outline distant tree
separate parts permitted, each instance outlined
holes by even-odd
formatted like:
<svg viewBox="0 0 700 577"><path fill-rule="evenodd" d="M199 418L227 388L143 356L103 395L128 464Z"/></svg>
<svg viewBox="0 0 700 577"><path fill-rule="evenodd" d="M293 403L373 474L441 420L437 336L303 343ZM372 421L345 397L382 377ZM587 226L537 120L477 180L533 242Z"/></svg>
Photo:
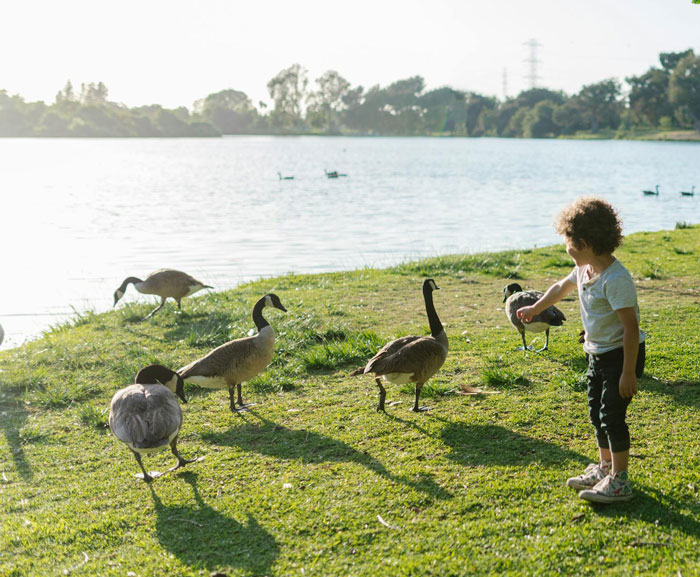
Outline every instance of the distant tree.
<svg viewBox="0 0 700 577"><path fill-rule="evenodd" d="M419 105L425 109L425 125L428 133L450 133L454 135L466 135L466 110L465 93L448 87L442 87L423 94L419 99Z"/></svg>
<svg viewBox="0 0 700 577"><path fill-rule="evenodd" d="M465 108L466 114L465 125L466 135L471 136L483 136L486 132L486 128L484 122L484 116L487 111L495 110L497 106L497 100L493 97L486 97L476 93L468 93L465 97Z"/></svg>
<svg viewBox="0 0 700 577"><path fill-rule="evenodd" d="M552 117L553 122L559 127L560 134L572 134L578 130L585 129L587 125L584 116L583 106L577 97L572 97L554 109Z"/></svg>
<svg viewBox="0 0 700 577"><path fill-rule="evenodd" d="M661 117L671 115L673 111L668 99L669 75L663 70L651 68L645 74L626 78L626 82L630 85L629 106L639 116L652 126L657 126Z"/></svg>
<svg viewBox="0 0 700 577"><path fill-rule="evenodd" d="M227 89L216 93L210 94L204 99L197 102L194 108L204 120L212 124L223 134L239 134L251 131L256 121L257 112L252 102L244 92L231 89Z"/></svg>
<svg viewBox="0 0 700 577"><path fill-rule="evenodd" d="M334 70L329 70L316 80L319 89L308 96L307 120L311 125L329 132L338 132L338 122L339 114L346 106L344 99L350 89L350 83Z"/></svg>
<svg viewBox="0 0 700 577"><path fill-rule="evenodd" d="M692 119L693 130L700 131L700 57L691 52L681 59L677 64L674 69L669 82L669 99L678 109L676 116L682 120L684 113Z"/></svg>
<svg viewBox="0 0 700 577"><path fill-rule="evenodd" d="M676 67L679 62L684 58L695 53L692 49L689 49L681 52L676 52L660 53L659 58L661 64L664 71L670 75Z"/></svg>
<svg viewBox="0 0 700 577"><path fill-rule="evenodd" d="M77 101L73 87L73 85L69 79L64 87L64 88L57 93L55 99L55 103L60 104L66 102L73 102Z"/></svg>
<svg viewBox="0 0 700 577"><path fill-rule="evenodd" d="M101 105L107 103L108 91L107 87L101 82L95 83L81 84L81 92L79 100L82 105Z"/></svg>
<svg viewBox="0 0 700 577"><path fill-rule="evenodd" d="M578 94L578 98L581 105L584 118L588 121L591 130L594 134L601 128L615 128L619 125L620 113L622 108L622 104L618 99L620 95L620 86L617 80L613 79L609 79L597 83L584 86Z"/></svg>
<svg viewBox="0 0 700 577"><path fill-rule="evenodd" d="M562 103L566 100L566 95L560 91L554 91L544 88L533 88L521 92L514 100L515 104L519 107L523 107L532 108L538 103L546 100L558 105Z"/></svg>
<svg viewBox="0 0 700 577"><path fill-rule="evenodd" d="M515 109L515 112L511 115L507 125L502 134L503 136L512 137L522 137L524 133L524 124L530 110L529 108L524 107Z"/></svg>
<svg viewBox="0 0 700 577"><path fill-rule="evenodd" d="M275 103L275 107L271 114L273 124L283 129L298 128L302 127L302 120L303 104L307 95L308 78L306 70L299 64L294 64L280 72L268 82L267 87L270 96Z"/></svg>
<svg viewBox="0 0 700 577"><path fill-rule="evenodd" d="M27 114L27 106L22 97L18 95L11 96L7 94L6 90L0 90L0 136L31 136L34 132L32 124L28 121Z"/></svg>

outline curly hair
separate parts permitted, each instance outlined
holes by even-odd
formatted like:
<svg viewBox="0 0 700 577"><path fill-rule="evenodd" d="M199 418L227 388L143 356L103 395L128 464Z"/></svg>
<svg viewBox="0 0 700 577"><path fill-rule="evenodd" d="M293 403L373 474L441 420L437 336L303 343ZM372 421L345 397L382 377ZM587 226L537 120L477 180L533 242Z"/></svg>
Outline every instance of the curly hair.
<svg viewBox="0 0 700 577"><path fill-rule="evenodd" d="M556 232L570 240L576 248L582 248L582 242L591 247L595 255L611 253L622 244L623 239L621 221L617 212L610 204L601 198L593 197L580 197L560 212L555 222Z"/></svg>

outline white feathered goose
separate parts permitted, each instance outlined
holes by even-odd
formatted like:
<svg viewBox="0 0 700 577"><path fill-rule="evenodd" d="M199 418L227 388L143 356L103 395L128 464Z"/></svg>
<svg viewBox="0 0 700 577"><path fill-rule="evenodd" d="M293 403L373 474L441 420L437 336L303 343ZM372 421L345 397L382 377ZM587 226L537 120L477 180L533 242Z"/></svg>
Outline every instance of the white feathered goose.
<svg viewBox="0 0 700 577"><path fill-rule="evenodd" d="M134 455L143 472L144 481L149 482L162 474L157 472L148 473L142 464L141 455L159 451L169 447L178 460L177 464L168 471L173 471L197 459L186 460L177 451L177 439L183 419L176 395L185 403L184 382L178 374L160 365L150 365L138 371L134 384L117 391L113 397L110 404L109 425L115 436L127 445Z"/></svg>
<svg viewBox="0 0 700 577"><path fill-rule="evenodd" d="M563 313L556 306L551 306L532 318L532 322L524 323L517 317L517 310L525 306L532 306L543 296L542 292L532 290L524 291L518 283L511 283L504 288L504 298L506 315L511 323L521 335L523 346L517 350L532 350L532 347L527 345L525 337L525 332L539 333L544 331L546 336L545 346L535 352L541 352L548 349L550 327L561 326L566 319Z"/></svg>
<svg viewBox="0 0 700 577"><path fill-rule="evenodd" d="M114 307L123 296L129 284L133 284L136 290L142 294L157 295L162 299L159 306L146 316L144 320L150 318L162 308L168 298L172 298L177 302L178 308L181 308L181 299L191 295L203 289L212 287L203 283L184 272L172 269L160 269L150 273L144 281L136 277L129 277L124 280L121 285L114 293Z"/></svg>
<svg viewBox="0 0 700 577"><path fill-rule="evenodd" d="M423 282L423 295L431 332L430 336L406 336L390 342L377 352L364 367L358 368L351 376L373 373L379 390L379 400L376 411L385 411L386 391L381 380L399 384L415 382L415 401L412 411L417 412L427 410L427 408L419 406L420 391L427 380L435 374L444 363L448 353L448 338L435 310L432 293L439 288L432 278Z"/></svg>
<svg viewBox="0 0 700 577"><path fill-rule="evenodd" d="M230 341L218 347L203 357L177 370L184 380L208 388L229 389L230 411L244 410L248 405L244 405L241 393L241 385L263 371L273 359L275 332L262 315L263 307L269 306L288 312L276 294L267 294L258 300L253 309L252 318L259 332L255 335ZM234 400L234 387L237 392L238 410Z"/></svg>

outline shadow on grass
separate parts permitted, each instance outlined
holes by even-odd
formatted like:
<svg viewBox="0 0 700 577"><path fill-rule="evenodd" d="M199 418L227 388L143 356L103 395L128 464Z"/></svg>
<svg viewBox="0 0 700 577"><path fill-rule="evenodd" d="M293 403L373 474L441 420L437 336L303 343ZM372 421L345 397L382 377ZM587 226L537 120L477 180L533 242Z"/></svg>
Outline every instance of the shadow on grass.
<svg viewBox="0 0 700 577"><path fill-rule="evenodd" d="M251 575L270 575L270 568L279 554L279 546L272 535L267 531L249 513L247 523L241 523L219 512L204 501L197 488L197 474L193 472L185 472L178 475L192 487L196 505L165 505L149 485L157 514L156 527L158 540L164 547L187 565L212 571L239 568Z"/></svg>
<svg viewBox="0 0 700 577"><path fill-rule="evenodd" d="M642 521L651 526L660 526L671 531L678 530L689 536L700 537L700 523L696 518L680 513L680 509L688 509L688 503L683 504L653 488L635 483L633 479L634 499L626 503L605 505L601 504L591 504L592 510L598 515L611 518L623 518ZM668 543L643 543L648 546L671 545L669 541ZM698 505L693 497L693 508L697 517Z"/></svg>
<svg viewBox="0 0 700 577"><path fill-rule="evenodd" d="M4 398L0 405L0 413L2 413L0 420L0 429L7 440L8 448L16 469L20 477L25 481L30 481L33 477L33 471L24 453L22 440L20 437L20 432L24 424L28 418L28 414L24 405L21 401L10 396L9 400Z"/></svg>
<svg viewBox="0 0 700 577"><path fill-rule="evenodd" d="M250 451L285 460L300 460L305 463L336 462L347 462L359 464L376 474L390 481L399 483L437 499L450 499L454 496L435 482L429 474L422 474L418 480L394 475L379 461L364 452L355 449L345 443L315 432L303 429L293 430L250 412L263 423L247 423L223 433L206 433L201 436L204 440L219 445L240 447L243 451Z"/></svg>
<svg viewBox="0 0 700 577"><path fill-rule="evenodd" d="M684 405L700 407L700 381L696 380L664 381L660 381L645 374L640 382L640 388L650 393L671 396L675 401Z"/></svg>
<svg viewBox="0 0 700 577"><path fill-rule="evenodd" d="M452 449L450 458L465 465L509 465L524 466L534 463L549 465L557 465L566 460L572 460L585 464L589 464L589 458L576 452L564 449L556 444L523 435L497 425L471 425L463 423L449 423L441 430L441 440Z"/></svg>

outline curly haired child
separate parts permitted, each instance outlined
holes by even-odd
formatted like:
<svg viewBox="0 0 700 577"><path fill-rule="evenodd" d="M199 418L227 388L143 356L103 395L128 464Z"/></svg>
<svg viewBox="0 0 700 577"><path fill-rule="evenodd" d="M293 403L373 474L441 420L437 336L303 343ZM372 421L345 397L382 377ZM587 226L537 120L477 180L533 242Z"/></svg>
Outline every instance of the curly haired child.
<svg viewBox="0 0 700 577"><path fill-rule="evenodd" d="M556 222L556 231L564 237L567 252L575 264L574 270L566 277L552 285L535 305L519 309L517 315L526 323L535 315L563 298L577 287L584 330L584 348L588 361L587 384L589 416L594 428L599 451L599 463L590 464L583 473L567 480L567 485L579 491L579 496L588 501L606 503L628 501L633 495L627 472L630 443L630 437L626 419L628 405L637 391L637 379L642 375L645 359L645 333L639 329L639 310L634 282L629 272L612 254L622 242L621 222L615 209L606 201L593 197L581 197L560 212Z"/></svg>

